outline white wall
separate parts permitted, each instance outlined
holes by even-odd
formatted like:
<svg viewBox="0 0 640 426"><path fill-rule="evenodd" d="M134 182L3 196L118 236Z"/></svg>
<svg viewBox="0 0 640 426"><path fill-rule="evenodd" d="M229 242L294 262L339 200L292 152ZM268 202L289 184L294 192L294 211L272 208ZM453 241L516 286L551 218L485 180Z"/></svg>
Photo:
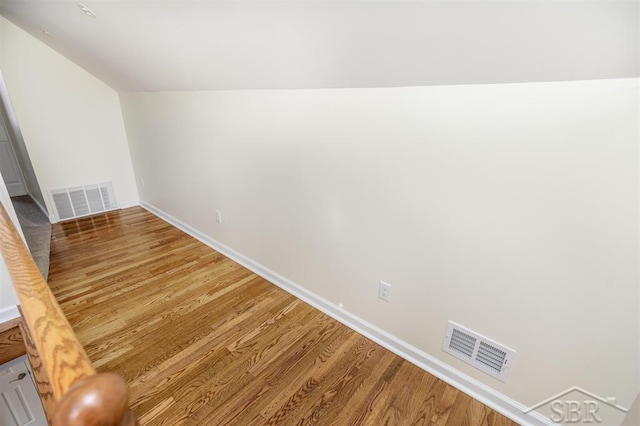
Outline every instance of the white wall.
<svg viewBox="0 0 640 426"><path fill-rule="evenodd" d="M0 70L0 113L6 125L8 134L23 176L28 194L38 204L41 209L45 209L45 200L30 159L15 113L11 104L5 81Z"/></svg>
<svg viewBox="0 0 640 426"><path fill-rule="evenodd" d="M638 366L638 81L631 79L556 83L450 86L389 89L124 93L120 97L142 201L147 202L318 295L449 364L525 405L532 405L574 385L604 396L616 396L620 404L628 407L640 389ZM443 334L449 318L517 350L517 360L505 385L441 352ZM390 304L376 299L379 279L393 284ZM222 211L222 226L215 223L214 210Z"/></svg>
<svg viewBox="0 0 640 426"><path fill-rule="evenodd" d="M19 316L16 306L18 305L18 300L4 260L0 254L0 323L10 320ZM10 216L19 231L22 232L16 215L3 179L0 179L0 202ZM4 20L0 18L0 69L2 69L3 41L2 31L4 26Z"/></svg>
<svg viewBox="0 0 640 426"><path fill-rule="evenodd" d="M49 211L53 212L48 193L48 189L109 181L113 181L117 199L121 205L137 205L137 192L117 93L112 89L79 67L11 23L1 18L2 24L2 70L18 122Z"/></svg>
<svg viewBox="0 0 640 426"><path fill-rule="evenodd" d="M0 254L0 324L14 318L19 316L17 309L18 301L4 258ZM4 181L0 175L0 202L8 214L14 225L24 241L24 237Z"/></svg>
<svg viewBox="0 0 640 426"><path fill-rule="evenodd" d="M17 310L18 300L13 287L11 279L4 260L0 254L0 324L10 320L19 316L19 314Z"/></svg>

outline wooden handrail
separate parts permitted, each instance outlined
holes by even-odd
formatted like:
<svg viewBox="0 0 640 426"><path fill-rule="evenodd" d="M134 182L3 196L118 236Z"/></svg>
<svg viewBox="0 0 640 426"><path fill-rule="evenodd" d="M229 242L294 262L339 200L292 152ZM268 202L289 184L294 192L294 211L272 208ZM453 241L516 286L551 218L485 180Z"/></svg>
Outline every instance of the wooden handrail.
<svg viewBox="0 0 640 426"><path fill-rule="evenodd" d="M108 373L97 374L85 352L75 335L63 312L42 276L2 204L0 202L0 249L10 275L20 303L20 310L23 320L24 337L30 360L35 356L41 375L48 383L38 383L38 390L47 389L51 394L52 403L45 403L46 396L42 396L44 406L54 407L54 413L47 412L47 417L56 425L138 425L128 408L128 396L126 384L121 377Z"/></svg>

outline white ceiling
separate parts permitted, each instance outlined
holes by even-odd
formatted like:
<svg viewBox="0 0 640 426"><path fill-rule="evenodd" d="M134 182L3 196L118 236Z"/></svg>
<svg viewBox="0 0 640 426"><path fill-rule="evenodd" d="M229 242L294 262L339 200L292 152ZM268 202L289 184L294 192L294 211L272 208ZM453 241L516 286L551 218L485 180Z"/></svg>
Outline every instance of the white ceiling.
<svg viewBox="0 0 640 426"><path fill-rule="evenodd" d="M75 1L0 0L1 14L119 91L373 87L570 80L635 77L639 75L639 14L637 1L566 2L518 1L487 2L483 1L285 1L82 1L97 15L95 19L84 14ZM50 32L55 38L44 35L42 29Z"/></svg>

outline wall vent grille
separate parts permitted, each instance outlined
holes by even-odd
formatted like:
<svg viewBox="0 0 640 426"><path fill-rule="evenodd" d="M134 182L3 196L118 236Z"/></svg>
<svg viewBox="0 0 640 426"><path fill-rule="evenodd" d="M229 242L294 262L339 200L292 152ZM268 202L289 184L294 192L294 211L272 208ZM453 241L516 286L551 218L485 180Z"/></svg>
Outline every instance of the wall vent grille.
<svg viewBox="0 0 640 426"><path fill-rule="evenodd" d="M486 368L492 369L494 371L499 373L506 358L506 352L492 346L483 341L481 341L477 352L476 361L486 366Z"/></svg>
<svg viewBox="0 0 640 426"><path fill-rule="evenodd" d="M56 216L57 220L66 220L117 209L119 208L111 182L56 189L50 190L51 197L56 211Z"/></svg>
<svg viewBox="0 0 640 426"><path fill-rule="evenodd" d="M471 358L474 350L477 339L472 336L461 331L457 329L453 329L451 340L449 346L451 349L456 351L467 358Z"/></svg>
<svg viewBox="0 0 640 426"><path fill-rule="evenodd" d="M515 357L515 351L481 335L463 327L449 320L442 350L448 353L500 380L506 382L509 371Z"/></svg>

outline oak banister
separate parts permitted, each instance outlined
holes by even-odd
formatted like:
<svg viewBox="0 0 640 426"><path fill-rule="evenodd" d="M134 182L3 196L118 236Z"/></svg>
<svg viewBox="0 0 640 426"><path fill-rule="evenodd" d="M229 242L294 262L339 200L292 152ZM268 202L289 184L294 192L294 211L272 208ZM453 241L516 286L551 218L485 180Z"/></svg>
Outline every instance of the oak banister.
<svg viewBox="0 0 640 426"><path fill-rule="evenodd" d="M134 425L138 423L128 409L128 396L126 384L119 376L109 373L97 374L61 309L39 271L4 207L0 203L0 249L10 275L20 303L20 310L23 320L21 325L27 347L31 349L28 354L32 364L36 361L42 378L48 382L48 390L52 395L53 404L44 400L46 409L55 406L53 413L47 412L47 418L52 419L54 425Z"/></svg>
<svg viewBox="0 0 640 426"><path fill-rule="evenodd" d="M19 326L25 346L27 355L30 363L34 381L46 416L49 424L52 424L52 417L55 410L56 403L50 385L49 380L43 367L42 362L36 349L28 329L26 327L23 322L20 322ZM21 316L23 315L21 311Z"/></svg>
<svg viewBox="0 0 640 426"><path fill-rule="evenodd" d="M72 386L58 403L53 418L53 425L113 425L132 426L138 424L128 408L128 390L125 381L118 375L111 373L102 373L81 379Z"/></svg>

